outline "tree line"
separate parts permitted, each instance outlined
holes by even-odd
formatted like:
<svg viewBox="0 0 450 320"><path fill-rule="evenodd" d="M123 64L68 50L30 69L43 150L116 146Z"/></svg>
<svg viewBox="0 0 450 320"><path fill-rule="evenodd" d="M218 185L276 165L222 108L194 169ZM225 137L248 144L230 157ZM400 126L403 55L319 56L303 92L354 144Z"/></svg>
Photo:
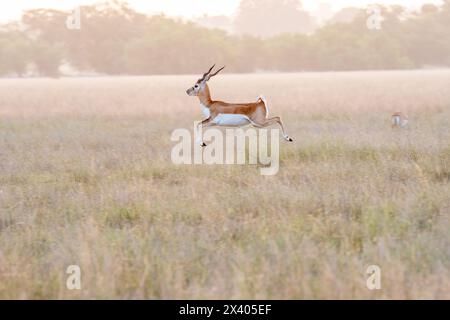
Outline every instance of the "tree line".
<svg viewBox="0 0 450 320"><path fill-rule="evenodd" d="M309 34L292 32L274 35L268 38L247 34L230 34L222 30L205 28L194 23L169 18L162 15L148 16L135 11L123 2L112 2L101 5L84 6L80 8L80 29L71 29L66 26L67 12L49 9L36 9L25 12L20 21L0 26L0 74L23 76L30 73L45 76L58 76L61 72L61 66L69 66L73 70L84 73L147 75L152 74L184 74L197 73L213 63L226 64L228 72L283 71L366 70L420 68L426 66L450 67L450 0L445 0L441 6L426 5L416 12L408 12L401 6L380 7L382 20L380 24L381 28L373 30L367 26L368 12L358 8L353 19L347 22L331 22ZM253 18L264 21L264 16Z"/></svg>

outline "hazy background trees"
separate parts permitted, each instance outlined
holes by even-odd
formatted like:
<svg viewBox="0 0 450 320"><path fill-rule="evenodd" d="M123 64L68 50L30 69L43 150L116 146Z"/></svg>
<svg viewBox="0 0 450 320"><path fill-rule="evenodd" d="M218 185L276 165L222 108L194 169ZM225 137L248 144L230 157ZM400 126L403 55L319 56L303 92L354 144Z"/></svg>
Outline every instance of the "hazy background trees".
<svg viewBox="0 0 450 320"><path fill-rule="evenodd" d="M30 60L29 54L31 42L25 37L23 33L16 31L14 27L11 31L6 28L2 29L4 30L0 30L0 74L5 74L12 73L21 76L25 73L27 65Z"/></svg>
<svg viewBox="0 0 450 320"><path fill-rule="evenodd" d="M370 30L367 26L368 13L364 9L346 8L320 23L309 13L303 10L299 0L243 0L234 18L221 16L215 17L201 17L193 21L183 21L161 16L148 16L134 11L124 2L115 1L99 5L81 7L81 30L70 30L65 26L69 13L50 9L37 9L26 12L18 22L0 26L0 74L17 76L32 75L58 76L62 70L69 70L73 73L134 74L198 73L214 62L227 65L228 72L279 71L347 70L419 68L429 66L450 67L450 0L446 0L442 6L426 5L418 12L408 12L401 6L381 7L382 21L380 30Z"/></svg>
<svg viewBox="0 0 450 320"><path fill-rule="evenodd" d="M267 0L242 0L238 9L237 15L235 19L235 30L240 33L264 37L270 37L284 33L303 33L307 34L313 32L316 26L314 19L307 11L302 10L301 2L297 0L285 0L281 1Z"/></svg>

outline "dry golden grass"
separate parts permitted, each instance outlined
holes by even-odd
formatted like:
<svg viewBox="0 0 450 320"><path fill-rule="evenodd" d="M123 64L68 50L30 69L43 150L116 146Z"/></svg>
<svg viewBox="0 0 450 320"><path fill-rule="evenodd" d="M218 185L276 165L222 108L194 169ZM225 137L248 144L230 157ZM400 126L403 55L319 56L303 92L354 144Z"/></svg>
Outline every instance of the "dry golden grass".
<svg viewBox="0 0 450 320"><path fill-rule="evenodd" d="M276 176L263 177L256 166L174 166L170 160L172 129L191 126L202 117L196 100L186 96L184 90L196 80L196 76L170 77L0 80L0 298L157 298L238 298L242 299L357 298L383 299L450 298L450 130L450 71L417 71L413 72L336 73L223 76L211 80L213 97L231 101L254 101L261 92L268 98L272 115L282 115L294 144L281 142L280 171ZM382 273L382 290L372 292L366 288L366 267L373 264L380 265ZM66 290L66 267L73 264L81 265L83 290ZM404 111L410 116L409 130L391 130L390 115L392 111Z"/></svg>

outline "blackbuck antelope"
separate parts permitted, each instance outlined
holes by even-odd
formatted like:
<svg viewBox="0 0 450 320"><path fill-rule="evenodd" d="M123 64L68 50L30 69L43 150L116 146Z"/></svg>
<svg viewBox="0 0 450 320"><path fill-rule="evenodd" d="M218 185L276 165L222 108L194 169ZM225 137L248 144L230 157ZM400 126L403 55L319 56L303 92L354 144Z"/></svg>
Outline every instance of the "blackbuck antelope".
<svg viewBox="0 0 450 320"><path fill-rule="evenodd" d="M268 118L269 111L265 97L260 96L256 102L248 103L228 103L220 101L216 101L212 100L207 82L213 77L217 75L224 67L218 70L214 73L211 73L215 65L213 65L195 84L193 87L189 88L186 92L189 96L196 96L199 98L202 111L206 119L198 124L204 127L219 126L227 126L238 127L250 124L258 128L262 128L274 124L278 124L281 128L284 139L291 142L293 140L286 134L283 123L279 116ZM201 142L202 147L207 145L203 142Z"/></svg>
<svg viewBox="0 0 450 320"><path fill-rule="evenodd" d="M392 114L392 127L395 128L405 128L408 124L408 118L403 113L399 112L394 112L396 113Z"/></svg>

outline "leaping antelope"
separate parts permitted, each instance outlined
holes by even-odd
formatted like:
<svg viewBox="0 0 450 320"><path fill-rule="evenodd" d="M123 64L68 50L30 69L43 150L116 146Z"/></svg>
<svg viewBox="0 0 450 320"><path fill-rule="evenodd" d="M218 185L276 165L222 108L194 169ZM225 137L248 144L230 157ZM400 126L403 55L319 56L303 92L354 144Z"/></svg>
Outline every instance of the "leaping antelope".
<svg viewBox="0 0 450 320"><path fill-rule="evenodd" d="M396 113L392 114L392 126L393 128L397 127L404 128L408 125L408 120L407 116L400 112L394 112Z"/></svg>
<svg viewBox="0 0 450 320"><path fill-rule="evenodd" d="M189 96L196 96L199 98L202 111L206 119L198 124L204 127L217 126L231 126L238 127L250 124L258 128L262 128L276 123L280 125L285 140L292 142L293 140L286 134L283 123L279 116L268 118L269 112L265 98L261 95L256 102L248 103L228 103L220 101L215 101L211 99L210 91L207 83L210 79L218 74L224 67L211 74L211 72L215 66L214 64L195 84L193 87L189 88L186 92ZM203 142L201 142L202 147L207 145Z"/></svg>

